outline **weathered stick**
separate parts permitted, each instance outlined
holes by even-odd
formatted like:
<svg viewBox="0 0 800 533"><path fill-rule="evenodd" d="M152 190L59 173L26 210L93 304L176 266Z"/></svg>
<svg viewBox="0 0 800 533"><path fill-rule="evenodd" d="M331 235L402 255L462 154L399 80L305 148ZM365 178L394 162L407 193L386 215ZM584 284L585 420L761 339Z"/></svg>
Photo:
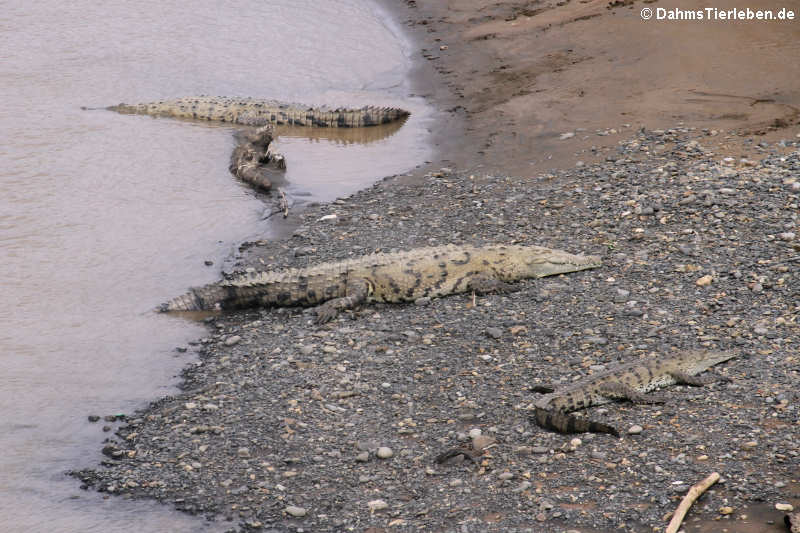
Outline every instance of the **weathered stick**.
<svg viewBox="0 0 800 533"><path fill-rule="evenodd" d="M284 189L279 187L278 191L280 196L280 200L279 204L280 208L283 212L283 218L287 218L289 210L289 205Z"/></svg>
<svg viewBox="0 0 800 533"><path fill-rule="evenodd" d="M677 533L687 512L695 501L707 490L715 483L719 480L720 476L718 472L714 472L705 479L691 487L677 508L668 526L664 533Z"/></svg>

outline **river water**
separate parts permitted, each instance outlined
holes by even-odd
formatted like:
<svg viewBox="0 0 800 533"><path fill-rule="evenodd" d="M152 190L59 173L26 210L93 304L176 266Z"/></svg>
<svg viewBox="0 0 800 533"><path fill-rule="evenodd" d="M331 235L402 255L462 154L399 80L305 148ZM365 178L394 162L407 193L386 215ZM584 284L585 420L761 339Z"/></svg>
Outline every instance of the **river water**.
<svg viewBox="0 0 800 533"><path fill-rule="evenodd" d="M192 2L156 1L35 1L29 2L0 1L0 301L0 530L4 532L143 531L197 531L221 528L154 503L109 498L83 490L64 472L99 464L104 422L88 423L86 415L128 413L175 388L179 369L194 359L174 349L204 334L199 325L151 312L152 307L189 287L218 279L220 265L239 241L270 234L270 222L263 220L264 203L227 173L227 165L234 142L230 128L80 109L199 94L272 98L313 104L401 106L413 111L410 120L388 138L307 138L293 132L280 138L276 147L287 156L287 192L303 200L328 200L355 191L384 176L405 171L425 160L428 113L423 103L408 97L409 46L391 23L369 0L248 0Z"/></svg>

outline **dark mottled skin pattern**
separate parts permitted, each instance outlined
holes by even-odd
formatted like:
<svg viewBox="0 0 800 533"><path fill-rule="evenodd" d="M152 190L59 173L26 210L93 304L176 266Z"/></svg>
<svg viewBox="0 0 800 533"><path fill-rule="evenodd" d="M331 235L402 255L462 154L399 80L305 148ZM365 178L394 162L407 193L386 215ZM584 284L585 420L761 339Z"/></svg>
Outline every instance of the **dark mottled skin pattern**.
<svg viewBox="0 0 800 533"><path fill-rule="evenodd" d="M449 245L416 249L404 252L371 255L339 262L277 272L257 272L198 288L161 306L161 311L187 311L242 308L257 306L317 306L318 321L324 322L334 318L339 311L352 308L364 302L401 302L472 291L481 293L510 291L514 287L507 282L554 275L598 267L602 264L599 256L585 256L534 246L498 245L481 247Z"/></svg>
<svg viewBox="0 0 800 533"><path fill-rule="evenodd" d="M646 362L636 362L625 365L591 376L546 395L535 402L532 420L541 427L565 433L592 432L618 435L617 429L604 424L568 414L570 412L616 400L625 399L637 403L662 403L664 398L644 394L655 389L677 383L699 386L712 382L714 378L695 377L700 373L714 365L732 358L734 354L728 352L686 351L673 356L656 359Z"/></svg>

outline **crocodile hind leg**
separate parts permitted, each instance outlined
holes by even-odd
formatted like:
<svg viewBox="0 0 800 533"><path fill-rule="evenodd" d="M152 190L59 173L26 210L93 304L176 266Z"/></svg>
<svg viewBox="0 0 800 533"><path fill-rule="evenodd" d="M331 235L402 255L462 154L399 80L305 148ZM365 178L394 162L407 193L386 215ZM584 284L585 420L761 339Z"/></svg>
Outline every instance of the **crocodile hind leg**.
<svg viewBox="0 0 800 533"><path fill-rule="evenodd" d="M369 283L363 279L348 281L345 292L346 296L329 300L315 308L317 317L315 322L319 324L328 322L336 317L340 311L353 308L365 302L370 291Z"/></svg>
<svg viewBox="0 0 800 533"><path fill-rule="evenodd" d="M507 293L519 290L518 286L501 281L487 274L477 274L479 275L472 276L467 284L468 291L473 291L478 294L499 293Z"/></svg>
<svg viewBox="0 0 800 533"><path fill-rule="evenodd" d="M606 383L599 388L598 392L605 397L616 399L626 399L634 403L649 404L665 403L665 399L661 395L646 394L642 393L631 387L622 383L616 383Z"/></svg>

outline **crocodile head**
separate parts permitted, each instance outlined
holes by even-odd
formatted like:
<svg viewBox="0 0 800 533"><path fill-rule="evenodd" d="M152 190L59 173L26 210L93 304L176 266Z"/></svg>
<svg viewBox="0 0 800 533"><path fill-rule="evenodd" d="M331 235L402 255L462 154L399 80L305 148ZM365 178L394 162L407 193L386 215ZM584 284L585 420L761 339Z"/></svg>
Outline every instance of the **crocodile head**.
<svg viewBox="0 0 800 533"><path fill-rule="evenodd" d="M600 267L602 263L601 257L596 255L575 255L560 250L532 247L525 247L520 250L516 267L527 277L544 277Z"/></svg>

